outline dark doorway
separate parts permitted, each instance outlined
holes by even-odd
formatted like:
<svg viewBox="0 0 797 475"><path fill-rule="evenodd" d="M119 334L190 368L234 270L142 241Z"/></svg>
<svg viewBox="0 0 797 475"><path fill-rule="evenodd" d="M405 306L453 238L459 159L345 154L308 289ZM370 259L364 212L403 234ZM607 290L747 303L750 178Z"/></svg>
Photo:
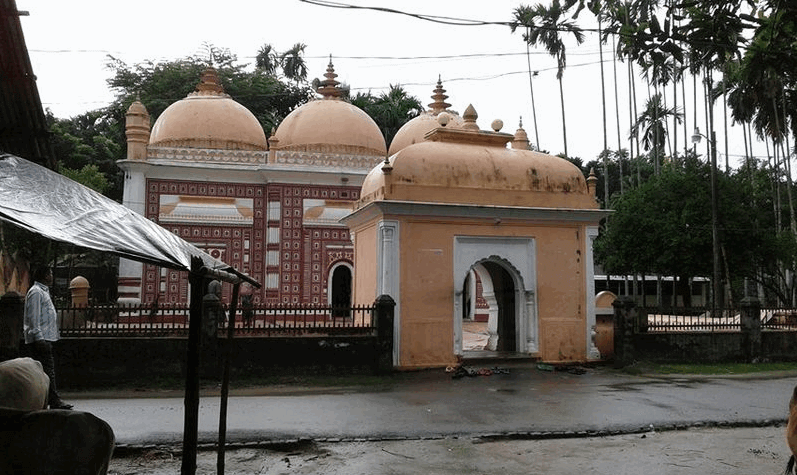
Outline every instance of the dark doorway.
<svg viewBox="0 0 797 475"><path fill-rule="evenodd" d="M516 312L515 289L514 281L510 273L502 266L492 262L485 262L481 264L489 273L492 281L497 307L497 328L498 340L496 350L500 352L513 352L517 351L516 339Z"/></svg>
<svg viewBox="0 0 797 475"><path fill-rule="evenodd" d="M332 275L331 290L331 304L333 308L333 317L346 317L350 316L352 277L351 269L345 265L338 265L333 271Z"/></svg>

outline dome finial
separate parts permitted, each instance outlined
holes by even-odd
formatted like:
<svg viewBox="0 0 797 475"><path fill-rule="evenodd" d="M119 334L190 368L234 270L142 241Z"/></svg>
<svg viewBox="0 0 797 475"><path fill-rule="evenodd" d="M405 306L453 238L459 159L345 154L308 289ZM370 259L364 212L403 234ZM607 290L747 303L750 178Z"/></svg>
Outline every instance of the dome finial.
<svg viewBox="0 0 797 475"><path fill-rule="evenodd" d="M341 83L336 80L337 74L335 73L331 54L326 73L324 75L326 79L320 82L317 92L322 95L325 99L330 98L336 98L342 96L342 90L337 86Z"/></svg>
<svg viewBox="0 0 797 475"><path fill-rule="evenodd" d="M445 95L446 90L442 86L441 78L439 75L436 88L434 89L434 93L431 97L435 102L428 104L433 114L436 115L445 110L452 105L445 102L445 101L449 96Z"/></svg>
<svg viewBox="0 0 797 475"><path fill-rule="evenodd" d="M530 150L530 143L526 132L522 126L522 115L519 122L519 127L515 133L512 142L512 148L517 149Z"/></svg>
<svg viewBox="0 0 797 475"><path fill-rule="evenodd" d="M478 115L474 107L470 104L466 109L463 114L464 123L462 128L468 130L480 130L476 122Z"/></svg>
<svg viewBox="0 0 797 475"><path fill-rule="evenodd" d="M199 83L196 87L196 92L203 94L214 94L223 93L224 91L217 73L216 69L212 67L208 67L202 72Z"/></svg>

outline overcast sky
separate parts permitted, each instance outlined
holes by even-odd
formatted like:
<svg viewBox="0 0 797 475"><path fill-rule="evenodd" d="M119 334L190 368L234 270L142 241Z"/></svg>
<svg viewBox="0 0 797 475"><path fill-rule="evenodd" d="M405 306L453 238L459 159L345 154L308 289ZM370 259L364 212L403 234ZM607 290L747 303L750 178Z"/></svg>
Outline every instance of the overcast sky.
<svg viewBox="0 0 797 475"><path fill-rule="evenodd" d="M562 123L555 60L542 49L532 49L529 59L520 33L512 33L507 26L453 26L426 21L404 15L370 10L329 8L295 0L153 1L118 2L105 0L17 0L18 9L29 12L21 21L43 105L59 117L69 117L107 105L114 98L106 83L112 72L105 67L109 54L131 65L146 60L171 60L202 52L205 43L230 50L241 62L252 63L259 47L268 42L281 52L299 41L305 44L309 78L323 77L330 54L340 81L348 83L354 91L382 92L391 84L400 84L427 105L440 75L453 109L461 113L471 103L479 114L478 125L487 130L494 119L504 120L504 132L515 132L520 117L532 143L536 142L528 70L537 71L533 84L540 147L553 153L563 152ZM568 39L564 82L569 154L590 161L603 149L602 117L599 56L596 34L587 32L588 42L580 47ZM355 5L398 9L404 12L487 21L510 21L515 8L524 3L516 0L421 0L342 0ZM604 52L609 127L608 147L617 149L617 136L611 44ZM729 132L732 166L744 152L740 129ZM620 132L626 149L629 123L627 99L620 103ZM618 87L621 98L626 98L626 66L618 63ZM720 162L724 163L724 135L720 127L717 133ZM694 126L691 104L687 110L687 124L690 135ZM702 108L697 119L701 129L705 131ZM683 129L679 128L679 148L683 147ZM638 81L640 97L647 94Z"/></svg>

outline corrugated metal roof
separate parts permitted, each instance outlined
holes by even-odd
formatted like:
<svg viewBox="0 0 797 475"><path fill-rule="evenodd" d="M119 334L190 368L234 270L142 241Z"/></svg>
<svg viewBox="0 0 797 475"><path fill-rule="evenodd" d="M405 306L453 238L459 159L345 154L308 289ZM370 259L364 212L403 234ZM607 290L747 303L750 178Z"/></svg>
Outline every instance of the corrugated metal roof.
<svg viewBox="0 0 797 475"><path fill-rule="evenodd" d="M0 0L0 151L14 154L50 168L55 168L55 158L44 113L20 22L20 13L17 8L15 0Z"/></svg>

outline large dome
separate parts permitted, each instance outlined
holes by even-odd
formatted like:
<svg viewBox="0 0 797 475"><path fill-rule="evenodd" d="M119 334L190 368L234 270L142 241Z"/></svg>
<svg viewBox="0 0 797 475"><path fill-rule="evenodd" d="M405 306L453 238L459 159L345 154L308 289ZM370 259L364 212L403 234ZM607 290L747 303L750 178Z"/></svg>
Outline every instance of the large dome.
<svg viewBox="0 0 797 475"><path fill-rule="evenodd" d="M247 109L224 93L215 70L210 68L203 72L202 78L196 90L185 98L172 104L159 116L152 129L149 144L152 146L190 148L267 151L267 140L262 127L254 115Z"/></svg>
<svg viewBox="0 0 797 475"><path fill-rule="evenodd" d="M272 149L279 150L313 152L329 152L356 155L365 155L384 156L386 152L385 140L379 128L372 118L359 108L340 99L341 92L331 62L325 75L327 79L322 81L318 91L324 97L303 105L290 113L280 124L271 140Z"/></svg>
<svg viewBox="0 0 797 475"><path fill-rule="evenodd" d="M579 168L564 159L524 148L506 148L506 144L516 138L509 134L480 131L475 123L476 114L470 106L464 115L465 126L459 127L439 127L429 134L425 141L411 145L391 156L388 164L381 164L372 169L364 181L359 206L378 200L417 201L439 203L577 209L592 209L598 206L587 186L586 180Z"/></svg>
<svg viewBox="0 0 797 475"><path fill-rule="evenodd" d="M427 105L431 108L404 124L396 133L390 145L388 155L392 155L412 144L422 142L427 134L439 126L438 121L438 115L442 112L448 112L451 118L448 126L453 127L459 127L463 125L463 120L459 115L454 112L449 110L450 105L444 101L448 98L443 88L441 79L439 78L433 95L431 96L434 101Z"/></svg>

